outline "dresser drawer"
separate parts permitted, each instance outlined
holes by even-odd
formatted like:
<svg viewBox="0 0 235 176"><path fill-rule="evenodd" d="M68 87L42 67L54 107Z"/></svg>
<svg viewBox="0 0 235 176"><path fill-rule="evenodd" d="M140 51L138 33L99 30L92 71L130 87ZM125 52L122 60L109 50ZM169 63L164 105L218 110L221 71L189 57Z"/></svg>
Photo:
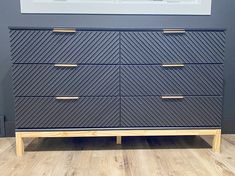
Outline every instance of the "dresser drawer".
<svg viewBox="0 0 235 176"><path fill-rule="evenodd" d="M72 67L68 66L62 67L57 67L53 65L43 64L13 64L13 72L14 92L15 96L115 96L119 95L119 66L111 65L83 65Z"/></svg>
<svg viewBox="0 0 235 176"><path fill-rule="evenodd" d="M121 103L121 126L124 127L221 127L222 107L222 97L185 97L182 99L162 99L159 97L128 97L122 98Z"/></svg>
<svg viewBox="0 0 235 176"><path fill-rule="evenodd" d="M199 64L197 65L185 65L173 67L169 65L164 66L156 65L143 65L121 66L121 93L123 96L146 95L195 95L223 95L223 70L224 66L221 64Z"/></svg>
<svg viewBox="0 0 235 176"><path fill-rule="evenodd" d="M223 63L224 59L225 39L225 31L187 31L183 34L176 34L173 33L169 34L165 34L161 31L156 32L121 32L121 60L122 64L139 64L172 63Z"/></svg>
<svg viewBox="0 0 235 176"><path fill-rule="evenodd" d="M115 64L119 63L119 32L99 31L78 31L74 33L58 33L51 30L11 30L10 33L11 43L11 47L12 59L14 63L86 63L109 64Z"/></svg>
<svg viewBox="0 0 235 176"><path fill-rule="evenodd" d="M19 97L15 99L16 123L16 128L64 128L95 127L116 127L120 125L120 99L113 97L108 98L100 97L93 98L89 97L83 98L82 97L77 100L58 100L55 98L51 97Z"/></svg>

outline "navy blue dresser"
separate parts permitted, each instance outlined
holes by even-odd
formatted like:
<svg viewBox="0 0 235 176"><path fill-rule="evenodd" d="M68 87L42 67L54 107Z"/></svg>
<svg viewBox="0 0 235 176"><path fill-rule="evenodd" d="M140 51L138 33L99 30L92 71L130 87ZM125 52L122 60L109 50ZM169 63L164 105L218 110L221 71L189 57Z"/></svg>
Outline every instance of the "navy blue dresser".
<svg viewBox="0 0 235 176"><path fill-rule="evenodd" d="M151 30L127 31L101 30L97 31L84 29L80 30L61 31L50 29L33 29L11 28L10 32L15 103L16 123L16 129L20 131L28 130L93 129L189 129L220 128L221 124L223 101L223 87L224 81L223 74L224 66L225 30Z"/></svg>

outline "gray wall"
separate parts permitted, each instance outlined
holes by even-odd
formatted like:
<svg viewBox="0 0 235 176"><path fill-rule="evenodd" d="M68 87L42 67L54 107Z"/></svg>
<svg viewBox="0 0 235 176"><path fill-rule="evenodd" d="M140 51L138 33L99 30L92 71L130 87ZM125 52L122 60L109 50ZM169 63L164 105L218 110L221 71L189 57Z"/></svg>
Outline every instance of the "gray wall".
<svg viewBox="0 0 235 176"><path fill-rule="evenodd" d="M235 14L235 0L213 0L212 11L212 16L167 16L145 15L87 15L32 15L20 14L20 7L19 0L4 0L0 2L0 114L4 114L6 118L6 122L7 134L10 135L14 133L14 114L12 90L11 70L10 51L9 49L8 26L44 27L86 27L117 28L194 28L227 28L227 34L226 61L225 64L225 92L224 107L223 130L225 132L235 132L235 75L235 22L234 18Z"/></svg>

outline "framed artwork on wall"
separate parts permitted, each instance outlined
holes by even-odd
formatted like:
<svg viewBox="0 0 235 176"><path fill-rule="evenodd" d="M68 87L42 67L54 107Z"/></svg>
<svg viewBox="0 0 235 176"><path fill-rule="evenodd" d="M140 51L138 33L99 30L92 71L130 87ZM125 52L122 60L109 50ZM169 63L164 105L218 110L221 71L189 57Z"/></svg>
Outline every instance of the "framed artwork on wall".
<svg viewBox="0 0 235 176"><path fill-rule="evenodd" d="M211 15L211 8L212 0L20 0L21 4L21 13L36 13L68 14L146 14L179 15Z"/></svg>

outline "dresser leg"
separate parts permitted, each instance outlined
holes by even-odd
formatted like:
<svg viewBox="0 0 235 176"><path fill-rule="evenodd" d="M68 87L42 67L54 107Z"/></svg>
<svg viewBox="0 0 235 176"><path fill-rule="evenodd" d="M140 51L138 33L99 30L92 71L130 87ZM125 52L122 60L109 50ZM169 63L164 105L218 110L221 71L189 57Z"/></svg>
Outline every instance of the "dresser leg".
<svg viewBox="0 0 235 176"><path fill-rule="evenodd" d="M22 137L20 133L18 132L17 131L15 135L16 139L16 155L19 157L23 156L24 152L24 142Z"/></svg>
<svg viewBox="0 0 235 176"><path fill-rule="evenodd" d="M214 136L213 141L213 145L212 143L213 147L212 145L213 149L212 147L213 152L220 152L221 148L221 130L216 130L216 134Z"/></svg>
<svg viewBox="0 0 235 176"><path fill-rule="evenodd" d="M122 137L121 136L117 136L116 139L116 144L120 144L118 145L122 144Z"/></svg>

